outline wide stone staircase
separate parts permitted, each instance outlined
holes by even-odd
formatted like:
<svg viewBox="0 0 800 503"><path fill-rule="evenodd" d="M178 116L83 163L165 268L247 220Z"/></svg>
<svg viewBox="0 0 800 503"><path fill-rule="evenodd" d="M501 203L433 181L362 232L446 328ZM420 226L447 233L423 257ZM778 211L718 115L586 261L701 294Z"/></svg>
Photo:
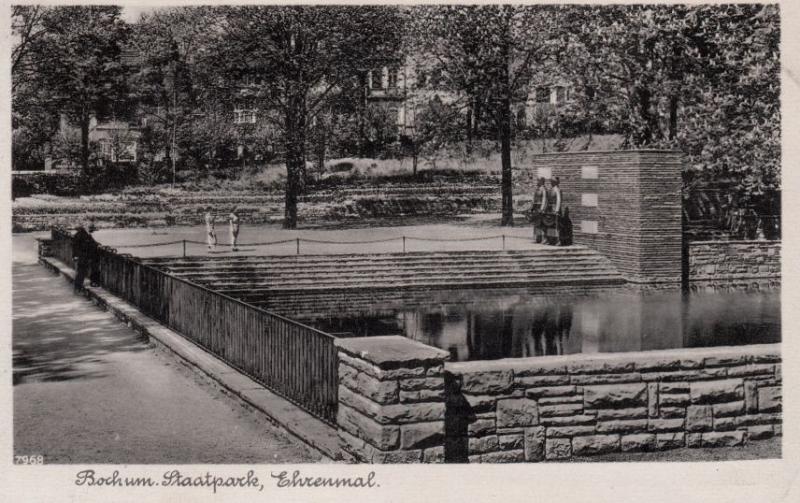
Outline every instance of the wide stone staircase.
<svg viewBox="0 0 800 503"><path fill-rule="evenodd" d="M591 249L578 245L566 247L544 247L532 250L423 252L388 254L308 255L285 256L152 258L144 261L179 277L249 303L286 314L358 307L368 307L370 303L391 304L415 303L432 296L431 292L455 292L474 289L495 290L521 289L538 291L564 289L588 289L621 285L626 282L608 259ZM452 298L455 293L448 293L445 297Z"/></svg>

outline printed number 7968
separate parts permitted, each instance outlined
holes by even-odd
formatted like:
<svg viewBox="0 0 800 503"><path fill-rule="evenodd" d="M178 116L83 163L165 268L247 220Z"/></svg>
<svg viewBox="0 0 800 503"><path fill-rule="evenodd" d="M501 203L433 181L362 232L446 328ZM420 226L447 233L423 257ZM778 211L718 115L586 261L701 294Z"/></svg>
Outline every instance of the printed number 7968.
<svg viewBox="0 0 800 503"><path fill-rule="evenodd" d="M14 455L14 464L33 465L39 465L44 464L44 459L43 455Z"/></svg>

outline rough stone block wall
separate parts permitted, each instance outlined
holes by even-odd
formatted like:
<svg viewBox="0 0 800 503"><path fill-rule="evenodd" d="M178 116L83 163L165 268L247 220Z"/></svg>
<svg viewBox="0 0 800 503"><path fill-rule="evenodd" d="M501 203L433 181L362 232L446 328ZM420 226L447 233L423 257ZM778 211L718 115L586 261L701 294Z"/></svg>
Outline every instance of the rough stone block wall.
<svg viewBox="0 0 800 503"><path fill-rule="evenodd" d="M564 206L569 208L574 228L574 242L592 247L607 256L631 282L680 282L682 229L681 218L681 180L682 156L679 152L641 150L633 151L554 153L534 156L529 165L519 167L517 191L523 194L533 194L537 175L560 177Z"/></svg>
<svg viewBox="0 0 800 503"><path fill-rule="evenodd" d="M727 348L709 348L606 355L574 355L567 357L546 357L497 361L446 363L445 368L447 403L445 415L445 458L447 462L530 462L565 459L619 451L645 451L689 447L736 446L782 433L781 402L782 390L780 346L776 344Z"/></svg>
<svg viewBox="0 0 800 503"><path fill-rule="evenodd" d="M336 341L339 352L339 379L337 423L340 445L345 456L355 461L367 463L440 463L444 461L444 421L445 413L443 363L449 355L445 352L398 336L340 339Z"/></svg>
<svg viewBox="0 0 800 503"><path fill-rule="evenodd" d="M742 287L750 289L779 286L781 282L781 265L780 261L781 241L704 241L688 243L689 275L690 286L694 289L724 289L734 287Z"/></svg>

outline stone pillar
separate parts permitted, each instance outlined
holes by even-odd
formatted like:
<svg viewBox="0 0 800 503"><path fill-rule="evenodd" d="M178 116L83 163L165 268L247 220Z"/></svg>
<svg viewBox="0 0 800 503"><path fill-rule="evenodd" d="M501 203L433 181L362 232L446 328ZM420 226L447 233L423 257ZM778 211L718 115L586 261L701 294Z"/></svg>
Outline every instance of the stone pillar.
<svg viewBox="0 0 800 503"><path fill-rule="evenodd" d="M563 207L568 207L573 224L574 242L594 249L605 254L628 281L639 283L667 283L680 284L682 260L682 201L681 197L683 156L680 152L651 150L602 152L562 152L536 155L520 181L519 186L523 193L532 194L536 177L559 177L561 181Z"/></svg>
<svg viewBox="0 0 800 503"><path fill-rule="evenodd" d="M445 412L444 363L450 355L446 352L400 336L382 336L377 337L339 339L335 340L339 359L338 373L339 377L337 427L341 447L345 456L355 461L369 463L412 463L416 462L439 463L444 462L444 420Z"/></svg>

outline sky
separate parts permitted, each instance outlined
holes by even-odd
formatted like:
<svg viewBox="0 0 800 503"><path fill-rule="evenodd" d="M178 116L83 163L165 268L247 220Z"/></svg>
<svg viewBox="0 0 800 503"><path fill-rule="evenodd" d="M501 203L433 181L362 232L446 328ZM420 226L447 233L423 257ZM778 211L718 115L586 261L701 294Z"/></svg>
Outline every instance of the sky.
<svg viewBox="0 0 800 503"><path fill-rule="evenodd" d="M122 11L122 18L127 22L131 23L136 22L139 18L140 14L144 13L149 12L157 8L153 6L132 6L124 5Z"/></svg>

